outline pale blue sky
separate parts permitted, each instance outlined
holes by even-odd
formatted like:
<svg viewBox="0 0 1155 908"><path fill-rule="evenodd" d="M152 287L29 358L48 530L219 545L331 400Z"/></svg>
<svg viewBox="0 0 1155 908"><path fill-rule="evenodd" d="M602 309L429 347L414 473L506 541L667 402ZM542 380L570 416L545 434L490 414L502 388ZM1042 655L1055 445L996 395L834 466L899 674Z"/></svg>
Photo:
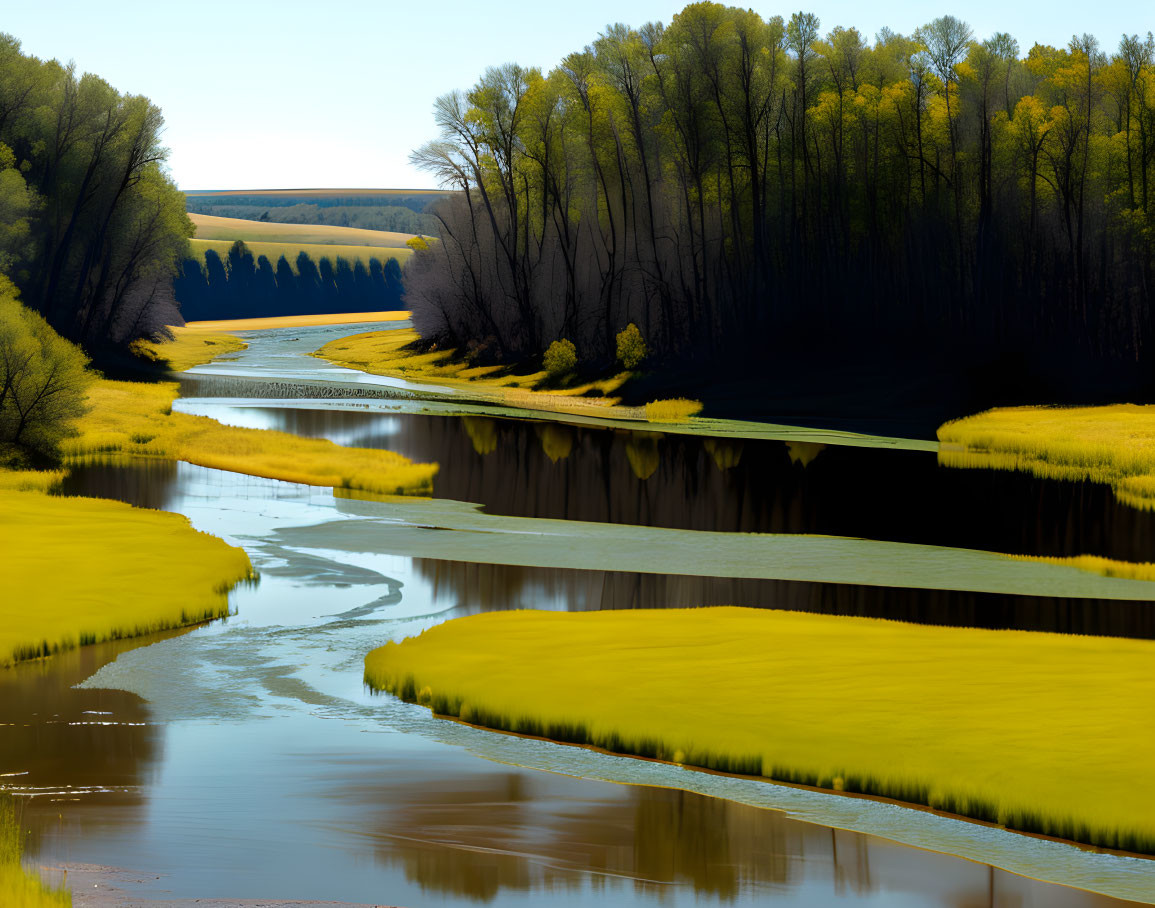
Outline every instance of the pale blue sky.
<svg viewBox="0 0 1155 908"><path fill-rule="evenodd" d="M668 21L684 4L678 0L582 0L576 3L361 0L248 0L180 2L169 0L43 0L5 3L0 28L22 40L26 53L75 62L80 69L98 73L119 89L149 96L165 111L171 171L181 188L366 187L418 187L431 185L428 176L408 166L408 152L435 134L430 108L437 94L473 83L486 66L511 60L548 69L567 53L588 44L610 22ZM946 12L967 20L980 38L1000 30L1011 32L1025 49L1035 42L1064 45L1074 33L1093 32L1108 49L1116 48L1121 33L1155 30L1155 2L1065 2L980 0L917 3L906 0L814 0L800 7L758 2L752 8L766 17L802 9L819 14L824 32L835 25L856 26L870 39L883 24L904 33Z"/></svg>

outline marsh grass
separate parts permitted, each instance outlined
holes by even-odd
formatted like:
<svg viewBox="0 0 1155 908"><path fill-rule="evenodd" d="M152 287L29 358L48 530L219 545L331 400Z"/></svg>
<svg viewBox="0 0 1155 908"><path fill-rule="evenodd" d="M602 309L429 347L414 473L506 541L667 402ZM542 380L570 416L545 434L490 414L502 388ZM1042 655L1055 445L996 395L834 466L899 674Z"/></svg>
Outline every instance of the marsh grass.
<svg viewBox="0 0 1155 908"><path fill-rule="evenodd" d="M71 896L68 892L45 885L36 873L25 870L21 864L22 846L22 826L18 809L11 796L0 792L0 903L6 908L66 908L72 904Z"/></svg>
<svg viewBox="0 0 1155 908"><path fill-rule="evenodd" d="M394 329L358 334L332 341L312 354L335 364L375 374L451 387L478 401L547 411L577 413L632 420L645 419L643 408L621 406L619 397L614 396L632 373L622 372L609 378L577 383L563 388L550 387L551 377L545 369L523 374L495 365L479 366L458 354L456 348L421 350L419 337L413 329Z"/></svg>
<svg viewBox="0 0 1155 908"><path fill-rule="evenodd" d="M254 575L245 551L192 528L185 517L167 512L139 509L117 501L49 496L33 492L0 492L0 549L5 555L5 569L0 574L0 667L22 660L44 657L77 646L135 636L202 622L229 614L228 589Z"/></svg>
<svg viewBox="0 0 1155 908"><path fill-rule="evenodd" d="M676 398L645 403L645 416L648 421L657 422L676 422L683 421L695 415L701 411L703 406L701 402L682 398Z"/></svg>
<svg viewBox="0 0 1155 908"><path fill-rule="evenodd" d="M171 411L177 392L176 383L141 383L100 380L90 390L91 411L78 422L79 436L65 441L62 452L72 460L101 455L118 454L164 457L217 469L318 486L354 489L385 494L419 494L431 491L437 464L416 464L401 455L381 450L343 447L325 439L309 439L278 431L225 426L210 418Z"/></svg>
<svg viewBox="0 0 1155 908"><path fill-rule="evenodd" d="M162 365L173 371L181 371L209 362L218 356L243 350L248 346L244 341L230 334L224 333L213 334L198 330L179 327L170 328L173 334L173 340L166 342L142 340L135 341L132 346L133 351L144 358Z"/></svg>
<svg viewBox="0 0 1155 908"><path fill-rule="evenodd" d="M995 409L944 424L937 432L940 443L939 462L948 467L1020 470L1045 479L1084 480L1110 485L1119 501L1138 509L1155 510L1155 406L1116 405L1112 406L1064 408L1028 407Z"/></svg>
<svg viewBox="0 0 1155 908"><path fill-rule="evenodd" d="M578 613L502 612L455 619L402 642L387 644L366 656L365 682L413 701L419 690L432 710L483 726L711 769L899 800L1017 829L1114 849L1155 854L1155 787L1148 784L1155 736L1150 704L1155 701L1155 642L914 625L878 620L735 608Z"/></svg>

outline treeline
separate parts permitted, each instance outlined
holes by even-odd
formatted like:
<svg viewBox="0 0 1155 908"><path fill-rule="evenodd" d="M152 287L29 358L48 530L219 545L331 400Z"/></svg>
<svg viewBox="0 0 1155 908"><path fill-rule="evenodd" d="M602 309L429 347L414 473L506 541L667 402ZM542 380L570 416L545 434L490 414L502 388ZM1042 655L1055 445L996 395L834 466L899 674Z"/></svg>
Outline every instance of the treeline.
<svg viewBox="0 0 1155 908"><path fill-rule="evenodd" d="M208 209L221 206L238 206L268 210L305 204L315 205L319 208L390 207L404 207L416 213L425 212L431 204L447 194L442 191L369 190L344 192L340 190L302 190L206 191L202 190L186 192L186 203L189 211L194 213L217 214Z"/></svg>
<svg viewBox="0 0 1155 908"><path fill-rule="evenodd" d="M185 213L184 200L164 171L165 151L160 142L162 114L146 97L121 94L94 74L78 75L74 66L24 55L16 38L0 33L0 269L14 281L23 300L63 336L79 342L92 351L154 333L179 320L172 292L172 278L186 253L193 228Z"/></svg>
<svg viewBox="0 0 1155 908"><path fill-rule="evenodd" d="M400 267L395 259L370 258L368 265L359 260L352 263L340 256L334 261L326 256L316 261L305 251L300 251L292 264L282 255L274 266L265 254L255 258L243 241L236 241L223 259L214 249L207 249L203 259L185 258L174 287L184 318L189 321L291 315L396 310L401 308L402 283Z"/></svg>
<svg viewBox="0 0 1155 908"><path fill-rule="evenodd" d="M756 368L814 358L844 369L866 361L901 366L919 356L940 364L1014 362L1012 369L1058 385L1094 379L1125 387L1149 387L1155 274L1155 39L1126 36L1110 55L1088 34L1061 48L1036 45L1024 55L1009 34L977 41L967 25L947 15L906 36L884 29L871 44L857 30L838 27L824 34L810 13L764 19L752 11L696 2L667 25L615 26L547 74L511 64L489 69L472 89L443 96L434 106L441 137L415 152L412 159L461 193L438 207L443 242L416 256L407 270L407 302L424 337L478 345L495 359L536 356L558 337L571 338L587 363L612 360L615 333L636 322L657 358L727 363L757 353Z"/></svg>
<svg viewBox="0 0 1155 908"><path fill-rule="evenodd" d="M435 235L439 225L436 218L431 215L417 212L408 207L391 205L323 206L312 203L304 203L278 207L274 206L219 204L208 204L204 198L193 198L188 201L188 211L208 215L283 223L329 225L406 233L418 235Z"/></svg>

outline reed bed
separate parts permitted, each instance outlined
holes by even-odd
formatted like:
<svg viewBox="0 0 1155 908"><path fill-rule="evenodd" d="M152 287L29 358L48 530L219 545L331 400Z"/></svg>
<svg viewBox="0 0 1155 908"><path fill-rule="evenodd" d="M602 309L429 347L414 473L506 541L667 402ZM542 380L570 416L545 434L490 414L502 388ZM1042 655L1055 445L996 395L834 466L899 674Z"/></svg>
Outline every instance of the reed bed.
<svg viewBox="0 0 1155 908"><path fill-rule="evenodd" d="M947 423L938 430L940 463L950 467L1023 470L1041 478L1097 482L1110 485L1119 501L1140 509L1155 509L1155 406L1122 404L1109 406L1064 408L1046 407L1022 407L995 409Z"/></svg>
<svg viewBox="0 0 1155 908"><path fill-rule="evenodd" d="M213 419L171 411L178 390L175 383L150 384L99 380L90 391L90 412L78 421L79 436L65 441L62 452L71 460L114 454L144 455L180 460L202 466L316 486L352 489L384 494L422 494L430 492L437 465L416 463L391 451L342 447L328 440L303 438L278 431L225 426Z"/></svg>
<svg viewBox="0 0 1155 908"><path fill-rule="evenodd" d="M172 371L182 371L209 362L218 356L243 350L248 346L244 341L228 333L210 333L185 327L170 328L174 338L166 343L143 340L134 341L133 350L147 359L164 365Z"/></svg>
<svg viewBox="0 0 1155 908"><path fill-rule="evenodd" d="M10 796L0 794L0 903L7 908L67 908L72 905L71 895L67 891L46 886L38 875L23 868L21 860L23 838L17 812Z"/></svg>
<svg viewBox="0 0 1155 908"><path fill-rule="evenodd" d="M222 617L228 613L228 589L253 575L246 552L213 536L194 530L182 515L136 508L117 501L49 496L33 492L0 492L0 551L5 552L5 568L0 574L0 667L87 644L136 636Z"/></svg>
<svg viewBox="0 0 1155 908"><path fill-rule="evenodd" d="M722 608L576 613L500 612L455 619L410 639L373 650L365 660L366 683L474 724L693 766L906 801L1018 830L1135 852L1155 853L1155 787L1149 783L1155 740L1155 642L915 625L880 620L726 607Z"/></svg>
<svg viewBox="0 0 1155 908"><path fill-rule="evenodd" d="M48 492L59 486L67 475L67 471L61 470L48 470L44 471L26 470L14 470L0 466L0 491L31 491Z"/></svg>

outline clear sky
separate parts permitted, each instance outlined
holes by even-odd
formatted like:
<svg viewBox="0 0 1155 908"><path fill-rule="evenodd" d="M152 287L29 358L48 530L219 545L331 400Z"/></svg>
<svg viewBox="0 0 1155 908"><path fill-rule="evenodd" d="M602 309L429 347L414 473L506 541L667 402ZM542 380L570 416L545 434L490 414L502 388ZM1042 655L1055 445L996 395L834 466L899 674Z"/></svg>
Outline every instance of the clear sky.
<svg viewBox="0 0 1155 908"><path fill-rule="evenodd" d="M435 97L454 88L468 88L487 66L512 61L549 70L567 53L587 45L610 22L668 21L685 3L678 0L579 0L575 2L424 0L200 0L194 4L164 0L38 0L22 3L5 1L0 28L21 40L27 53L76 63L79 69L98 73L120 90L149 96L164 110L172 174L182 189L309 187L428 187L432 181L407 163L408 152L436 134L430 108ZM1144 34L1155 27L1155 3L1126 0L1075 3L1064 0L953 0L932 4L898 0L813 0L800 7L821 17L823 32L835 25L856 26L870 39L883 24L904 33L946 12L968 21L979 38L1008 30L1025 49L1038 42L1063 46L1074 33L1092 32L1111 51L1124 32ZM788 15L798 7L758 2L752 7L764 16Z"/></svg>

